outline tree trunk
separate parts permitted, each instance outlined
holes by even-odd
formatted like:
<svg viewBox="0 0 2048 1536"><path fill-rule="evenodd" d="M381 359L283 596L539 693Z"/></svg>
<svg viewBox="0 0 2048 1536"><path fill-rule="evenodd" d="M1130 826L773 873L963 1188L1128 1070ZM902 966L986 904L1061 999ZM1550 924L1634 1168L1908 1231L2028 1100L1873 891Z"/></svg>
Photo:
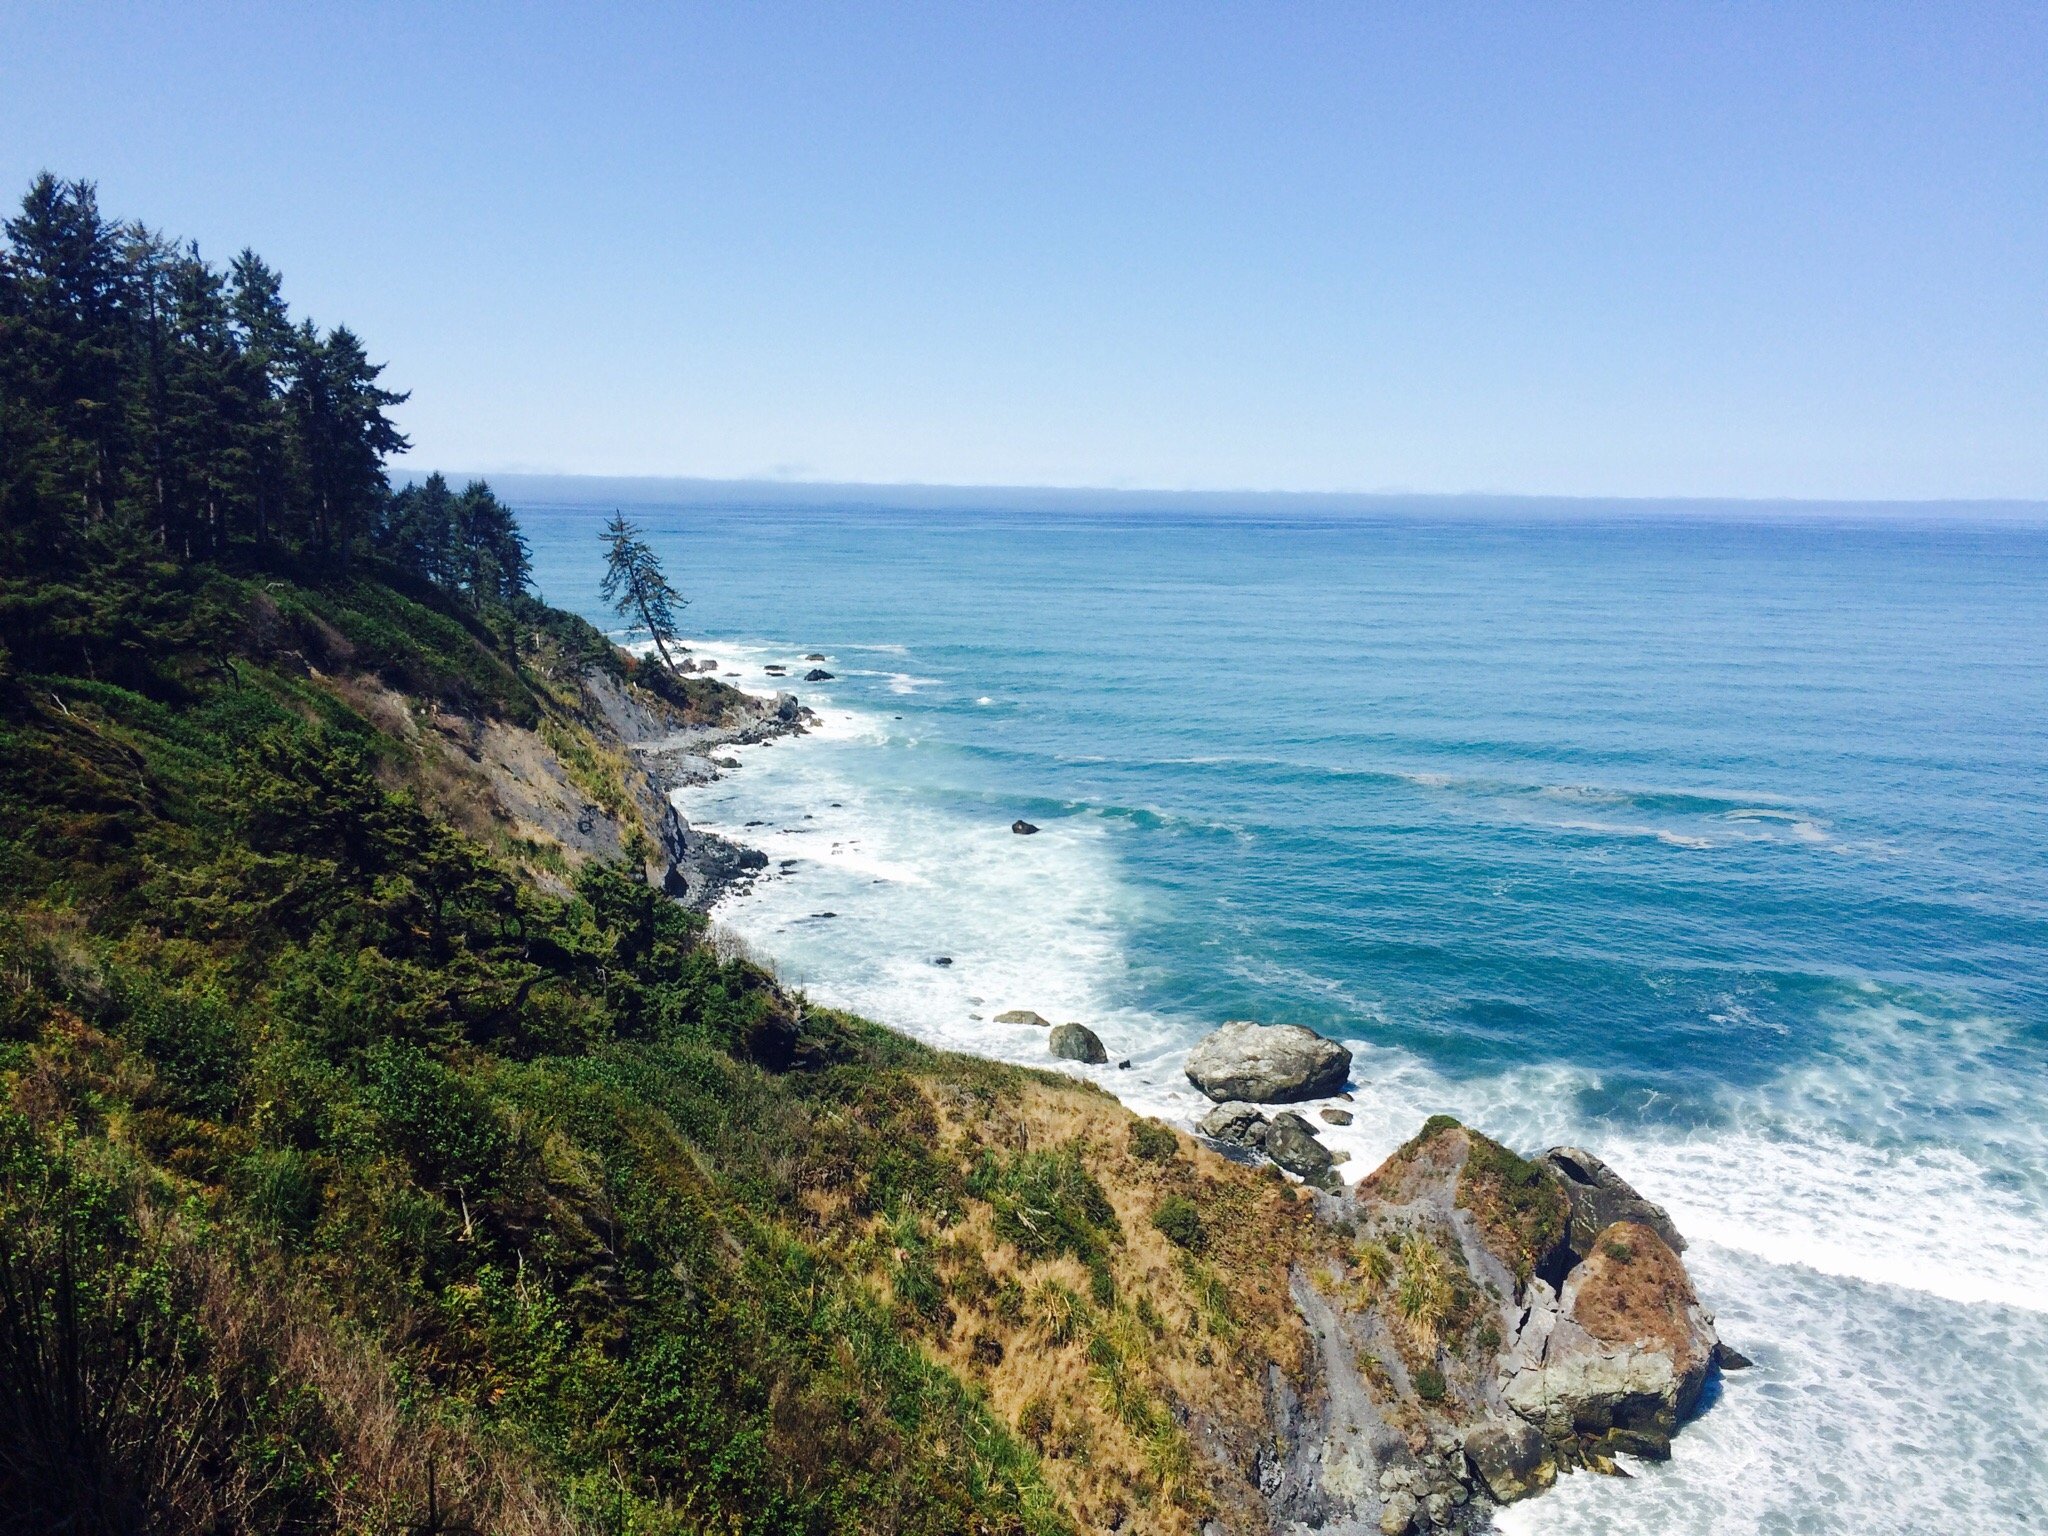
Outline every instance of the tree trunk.
<svg viewBox="0 0 2048 1536"><path fill-rule="evenodd" d="M664 663L672 674L676 674L677 670L674 662L668 651L659 628L655 626L648 611L644 597L638 590L636 585L635 594L636 603L642 613L643 623L647 628Z"/></svg>

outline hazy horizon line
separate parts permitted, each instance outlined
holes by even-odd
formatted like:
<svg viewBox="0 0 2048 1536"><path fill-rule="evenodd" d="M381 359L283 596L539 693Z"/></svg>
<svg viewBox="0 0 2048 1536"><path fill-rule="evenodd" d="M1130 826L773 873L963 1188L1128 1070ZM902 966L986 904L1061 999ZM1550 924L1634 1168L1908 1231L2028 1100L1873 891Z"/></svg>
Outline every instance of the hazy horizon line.
<svg viewBox="0 0 2048 1536"><path fill-rule="evenodd" d="M389 471L393 484L416 483L437 472L452 481L485 480L509 496L545 504L556 499L571 507L606 500L628 505L666 504L681 498L714 504L817 505L849 501L911 510L980 504L985 510L1029 510L1033 501L1047 510L1137 510L1249 501L1286 503L1295 510L1392 510L1401 502L1477 510L1488 505L1527 511L1597 513L1603 509L1659 509L1675 514L1716 510L1813 516L1856 514L1893 518L1935 514L1994 522L2048 521L2048 497L1855 497L1662 495L1497 491L1210 489L904 481L849 481L674 475L644 475L418 468L408 465Z"/></svg>

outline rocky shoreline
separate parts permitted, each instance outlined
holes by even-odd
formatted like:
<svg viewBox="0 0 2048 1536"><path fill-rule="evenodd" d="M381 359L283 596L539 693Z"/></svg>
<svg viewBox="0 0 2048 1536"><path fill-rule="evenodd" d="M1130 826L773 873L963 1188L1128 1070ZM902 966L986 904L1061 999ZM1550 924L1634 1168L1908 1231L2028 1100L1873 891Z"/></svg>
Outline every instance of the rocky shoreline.
<svg viewBox="0 0 2048 1536"><path fill-rule="evenodd" d="M1291 1174L1332 1241L1321 1259L1292 1266L1286 1288L1309 1342L1302 1370L1268 1366L1263 1389L1269 1435L1245 1470L1273 1531L1355 1536L1491 1529L1494 1508L1544 1492L1565 1472L1629 1476L1622 1459L1664 1460L1680 1427L1709 1397L1715 1375L1750 1363L1721 1341L1680 1257L1687 1245L1668 1215L1587 1150L1560 1146L1526 1159L1447 1116L1435 1116L1377 1169L1348 1185L1314 1121L1286 1106L1349 1096L1350 1051L1301 1027L1231 1021L1191 1050L1185 1075L1218 1105L1195 1128L1212 1152ZM664 885L684 904L704 911L769 871L768 856L735 840L692 828L666 801L673 788L708 782L738 764L714 755L720 747L800 734L817 718L788 693L769 700L734 692L745 703L723 724L672 727L623 695L604 707L608 721L663 797ZM996 1020L1047 1027L1049 1060L1106 1061L1092 1031L1016 1009ZM1331 1126L1349 1124L1352 1112L1327 1104L1316 1113ZM1213 1520L1203 1536L1227 1536Z"/></svg>
<svg viewBox="0 0 2048 1536"><path fill-rule="evenodd" d="M795 695L784 691L768 698L728 689L736 703L723 722L712 724L678 724L657 706L597 674L586 678L586 690L619 744L631 754L660 800L659 812L650 819L658 826L664 867L659 873L664 890L695 912L708 912L728 894L743 891L770 868L766 855L735 840L690 826L673 804L674 790L710 782L739 765L736 760L715 755L724 747L767 744L779 738L804 734L818 719Z"/></svg>

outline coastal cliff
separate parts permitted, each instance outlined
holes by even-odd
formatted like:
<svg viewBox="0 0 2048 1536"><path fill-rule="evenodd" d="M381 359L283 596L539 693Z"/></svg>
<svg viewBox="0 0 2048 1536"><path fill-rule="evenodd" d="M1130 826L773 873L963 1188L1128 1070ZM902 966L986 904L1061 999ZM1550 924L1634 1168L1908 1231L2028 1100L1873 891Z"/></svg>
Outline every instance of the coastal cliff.
<svg viewBox="0 0 2048 1536"><path fill-rule="evenodd" d="M93 1433L107 1497L155 1510L160 1529L367 1528L434 1515L496 1530L1465 1530L1568 1469L1663 1453L1715 1361L1715 1340L1668 1242L1608 1185L1600 1209L1549 1162L1528 1163L1454 1122L1436 1121L1360 1185L1318 1193L1234 1148L1141 1120L1074 1079L932 1052L784 989L694 915L761 861L683 825L667 790L720 768L719 747L803 730L802 705L646 669L568 616L537 608L499 635L365 576L317 583L140 573L134 597L161 612L205 602L208 645L163 645L118 684L12 661L4 674L7 835L5 1200L10 1389L62 1396L35 1364L40 1341L80 1328L89 1375L123 1369Z"/></svg>

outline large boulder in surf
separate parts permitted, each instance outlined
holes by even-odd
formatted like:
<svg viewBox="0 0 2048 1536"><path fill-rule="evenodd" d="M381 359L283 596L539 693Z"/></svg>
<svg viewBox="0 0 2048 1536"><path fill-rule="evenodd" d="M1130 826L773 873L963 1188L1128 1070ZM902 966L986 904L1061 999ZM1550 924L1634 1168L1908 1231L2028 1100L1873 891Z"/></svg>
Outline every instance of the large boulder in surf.
<svg viewBox="0 0 2048 1536"><path fill-rule="evenodd" d="M1219 1102L1236 1100L1257 1103L1292 1102L1331 1095L1341 1090L1349 1074L1352 1056L1346 1048L1298 1025L1264 1025L1248 1021L1231 1021L1202 1039L1189 1054L1185 1069L1187 1077L1210 1098Z"/></svg>
<svg viewBox="0 0 2048 1536"><path fill-rule="evenodd" d="M1588 1257L1600 1232L1617 1221L1634 1221L1652 1229L1672 1252L1682 1253L1687 1245L1663 1207L1645 1199L1598 1157L1575 1146L1552 1147L1537 1160L1557 1174L1571 1206L1571 1217L1566 1241L1577 1256Z"/></svg>
<svg viewBox="0 0 2048 1536"><path fill-rule="evenodd" d="M1530 1282L1527 1317L1500 1362L1502 1395L1509 1406L1556 1442L1576 1441L1593 1454L1623 1453L1654 1459L1668 1457L1671 1436L1696 1405L1719 1346L1711 1317L1701 1306L1680 1258L1653 1228L1626 1220L1604 1228L1555 1294L1541 1278Z"/></svg>
<svg viewBox="0 0 2048 1536"><path fill-rule="evenodd" d="M1012 1009L996 1014L993 1021L1000 1024L1025 1025L1045 1028L1050 1026L1050 1021L1034 1011L1023 1009Z"/></svg>
<svg viewBox="0 0 2048 1536"><path fill-rule="evenodd" d="M1056 1057L1098 1065L1109 1061L1106 1049L1098 1036L1085 1025L1070 1022L1054 1026L1048 1038L1049 1051Z"/></svg>

